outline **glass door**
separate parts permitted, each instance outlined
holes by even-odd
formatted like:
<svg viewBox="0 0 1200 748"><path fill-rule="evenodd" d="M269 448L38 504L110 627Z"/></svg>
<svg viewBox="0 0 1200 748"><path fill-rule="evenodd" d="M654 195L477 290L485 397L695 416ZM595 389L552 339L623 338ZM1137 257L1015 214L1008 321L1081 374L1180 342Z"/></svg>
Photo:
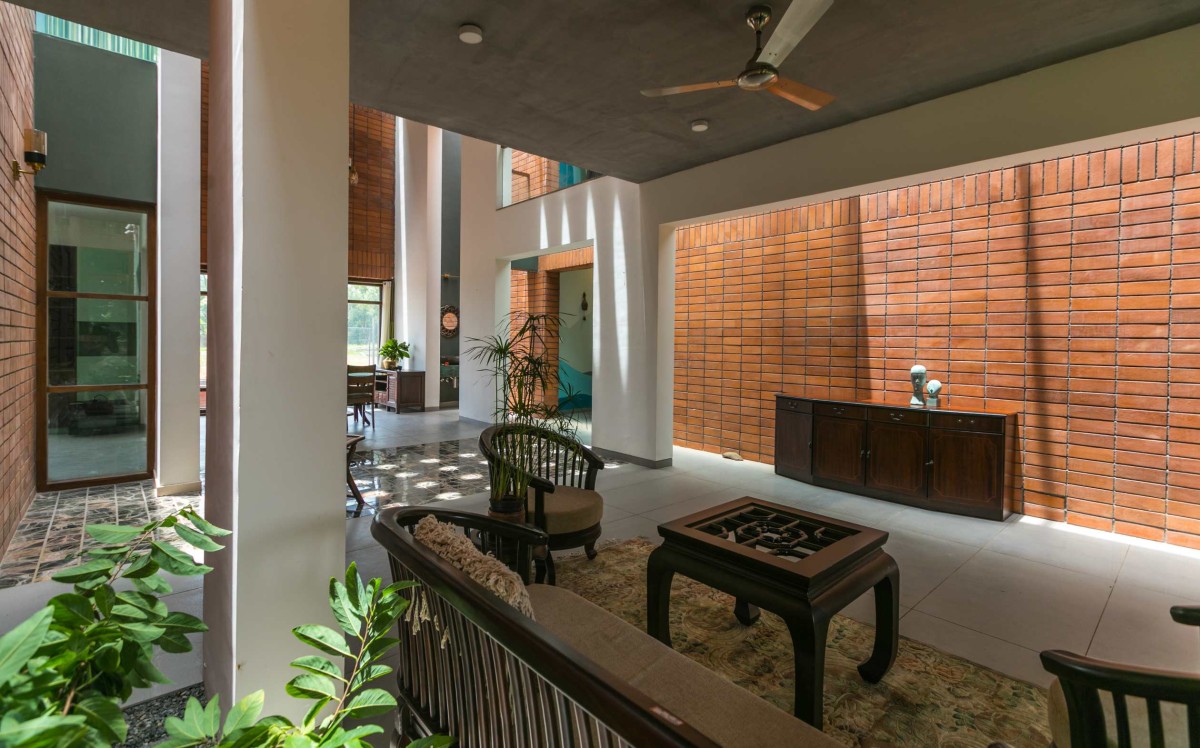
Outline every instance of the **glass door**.
<svg viewBox="0 0 1200 748"><path fill-rule="evenodd" d="M153 269L154 217L152 207L74 197L41 195L39 201L39 423L39 484L41 488L66 488L151 477L153 461L154 386Z"/></svg>

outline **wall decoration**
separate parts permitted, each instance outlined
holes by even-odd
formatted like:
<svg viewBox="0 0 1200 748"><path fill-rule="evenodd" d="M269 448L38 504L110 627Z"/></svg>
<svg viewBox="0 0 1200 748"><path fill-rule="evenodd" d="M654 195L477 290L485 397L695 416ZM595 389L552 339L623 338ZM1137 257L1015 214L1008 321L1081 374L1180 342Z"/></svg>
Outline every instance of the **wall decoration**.
<svg viewBox="0 0 1200 748"><path fill-rule="evenodd" d="M940 403L939 394L943 386L939 380L933 379L928 382L927 387L927 396L924 401L926 407L939 407Z"/></svg>
<svg viewBox="0 0 1200 748"><path fill-rule="evenodd" d="M457 337L460 322L458 306L446 305L441 308L441 336L445 338L452 338Z"/></svg>
<svg viewBox="0 0 1200 748"><path fill-rule="evenodd" d="M925 404L924 397L924 390L927 372L926 367L917 363L910 370L910 378L912 385L912 396L910 400L910 405L922 406Z"/></svg>

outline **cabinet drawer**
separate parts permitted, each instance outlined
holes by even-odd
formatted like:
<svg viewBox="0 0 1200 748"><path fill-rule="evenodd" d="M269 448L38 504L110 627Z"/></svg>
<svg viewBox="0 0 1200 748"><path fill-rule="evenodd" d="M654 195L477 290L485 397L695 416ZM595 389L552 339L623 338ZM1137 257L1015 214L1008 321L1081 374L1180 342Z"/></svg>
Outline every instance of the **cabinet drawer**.
<svg viewBox="0 0 1200 748"><path fill-rule="evenodd" d="M820 415L840 417L861 420L865 420L866 414L866 408L861 406L826 402L818 402L813 405L814 414Z"/></svg>
<svg viewBox="0 0 1200 748"><path fill-rule="evenodd" d="M1004 417L998 416L959 414L930 414L932 427L990 433L1002 433L1004 429Z"/></svg>
<svg viewBox="0 0 1200 748"><path fill-rule="evenodd" d="M805 413L812 413L812 401L783 397L777 397L777 409L787 411Z"/></svg>
<svg viewBox="0 0 1200 748"><path fill-rule="evenodd" d="M928 415L926 411L918 409L890 408L871 408L868 412L868 420L878 422L895 423L922 426L926 426Z"/></svg>

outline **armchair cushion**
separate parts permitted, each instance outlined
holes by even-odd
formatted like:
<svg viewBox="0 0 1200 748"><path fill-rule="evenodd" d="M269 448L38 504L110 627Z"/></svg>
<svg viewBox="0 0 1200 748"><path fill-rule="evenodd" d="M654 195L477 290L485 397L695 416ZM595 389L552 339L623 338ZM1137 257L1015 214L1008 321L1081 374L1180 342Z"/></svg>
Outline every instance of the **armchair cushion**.
<svg viewBox="0 0 1200 748"><path fill-rule="evenodd" d="M597 491L561 485L556 485L554 491L544 495L544 508L546 520L545 531L552 535L561 535L585 530L600 523L603 516L603 498ZM528 492L527 509L527 521L535 522L535 501L536 489L531 487Z"/></svg>
<svg viewBox="0 0 1200 748"><path fill-rule="evenodd" d="M495 557L484 554L477 549L470 539L450 524L439 522L434 516L430 515L421 519L414 528L413 535L417 541L428 547L448 562L465 573L482 586L527 616L533 618L534 614L529 595L519 575Z"/></svg>
<svg viewBox="0 0 1200 748"><path fill-rule="evenodd" d="M1060 682L1056 677L1050 687L1048 697L1048 719L1055 748L1071 748L1071 731L1065 696ZM1165 748L1187 748L1189 744L1186 708L1181 704L1162 702L1162 708ZM1149 725L1145 700L1130 696L1126 701L1129 715L1130 729L1133 745L1137 747L1148 745ZM1100 698L1105 717L1108 747L1114 748L1118 745L1112 697L1108 692L1100 692Z"/></svg>

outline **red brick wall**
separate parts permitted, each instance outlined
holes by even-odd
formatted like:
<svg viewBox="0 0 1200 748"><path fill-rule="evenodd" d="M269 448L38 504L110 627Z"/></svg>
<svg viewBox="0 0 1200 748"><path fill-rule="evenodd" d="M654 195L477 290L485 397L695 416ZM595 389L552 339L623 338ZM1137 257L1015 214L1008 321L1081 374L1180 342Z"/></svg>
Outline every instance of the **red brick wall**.
<svg viewBox="0 0 1200 748"><path fill-rule="evenodd" d="M359 177L358 183L349 189L348 275L351 279L385 281L394 278L395 198L395 118L380 111L351 104L348 111L350 154ZM201 73L201 266L207 266L208 125L209 97L208 61L202 61Z"/></svg>
<svg viewBox="0 0 1200 748"><path fill-rule="evenodd" d="M955 406L1016 405L1022 412L1023 475L1016 475L1026 514L1200 548L1200 137L1188 135L796 208L681 228L677 231L674 436L677 444L712 451L737 450L752 460L772 461L775 393L783 391L829 397L906 399L909 366L924 363Z"/></svg>
<svg viewBox="0 0 1200 748"><path fill-rule="evenodd" d="M513 149L512 153L511 202L517 203L558 190L558 161Z"/></svg>
<svg viewBox="0 0 1200 748"><path fill-rule="evenodd" d="M349 277L354 279L385 281L394 277L395 197L395 117L367 107L350 105L350 133L351 157L359 178L357 183L349 188Z"/></svg>
<svg viewBox="0 0 1200 748"><path fill-rule="evenodd" d="M7 173L0 181L0 555L5 550L34 493L34 443L35 383L34 374L36 220L33 178L26 175L15 181ZM28 10L0 1L0 159L7 170L9 160L23 160L23 130L33 124L32 38L33 14Z"/></svg>

